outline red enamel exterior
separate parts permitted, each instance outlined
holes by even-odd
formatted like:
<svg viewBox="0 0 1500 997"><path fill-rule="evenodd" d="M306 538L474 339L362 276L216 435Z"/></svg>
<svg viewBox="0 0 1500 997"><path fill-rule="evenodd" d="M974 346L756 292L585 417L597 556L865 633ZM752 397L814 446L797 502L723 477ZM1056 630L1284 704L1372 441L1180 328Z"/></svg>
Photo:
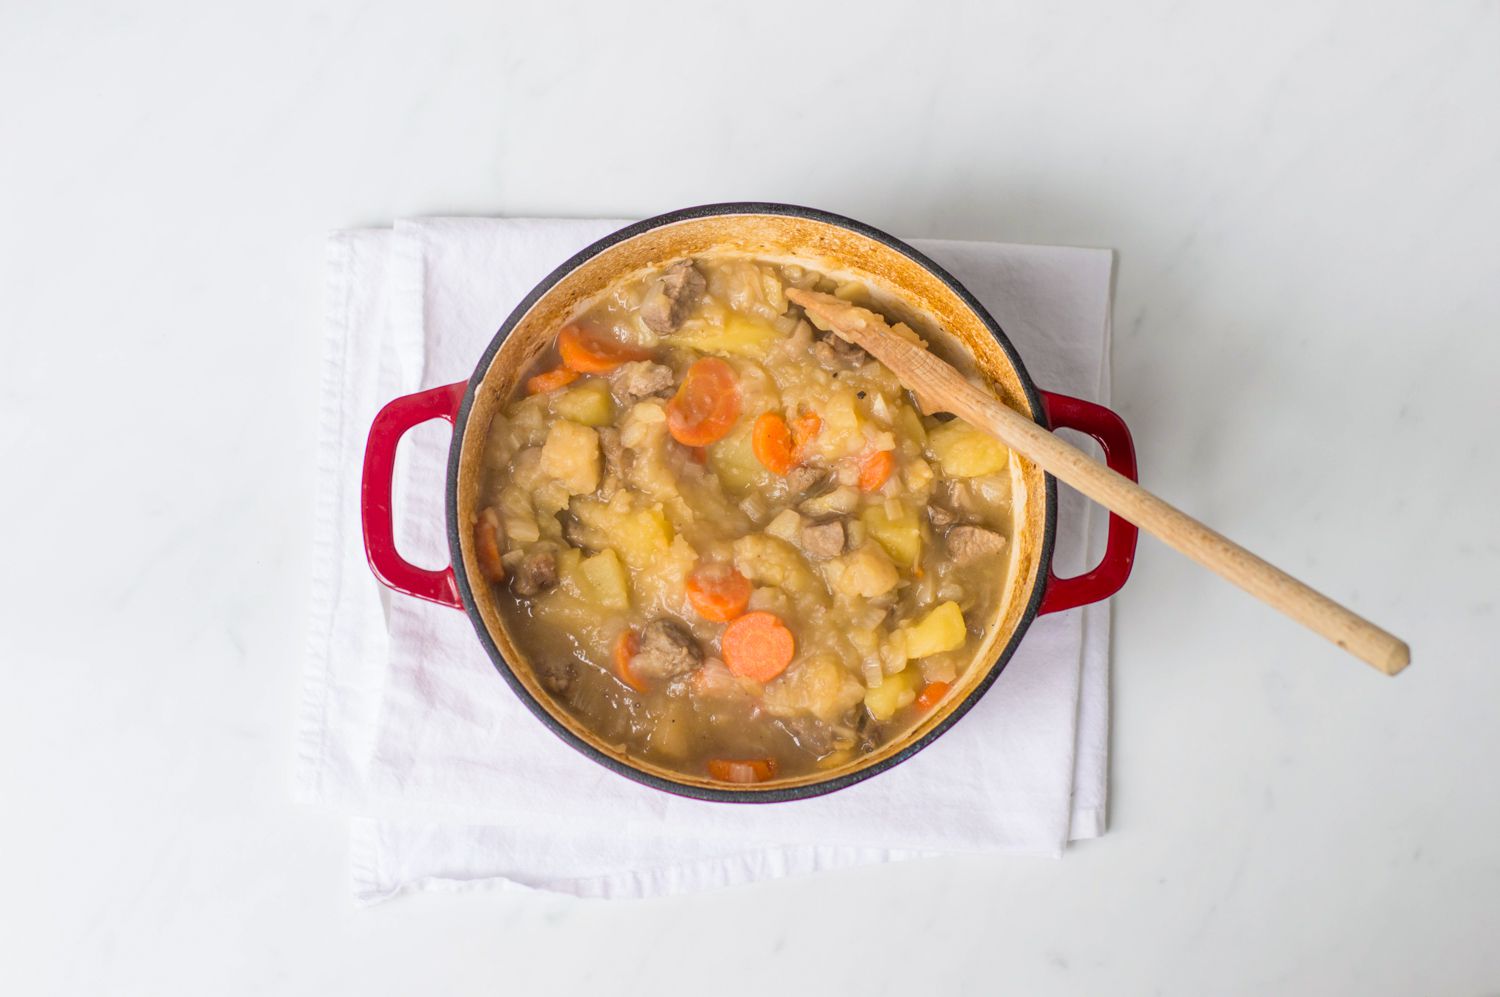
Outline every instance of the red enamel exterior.
<svg viewBox="0 0 1500 997"><path fill-rule="evenodd" d="M452 566L435 571L411 565L396 549L392 505L393 472L398 444L402 436L417 425L439 418L453 424L468 382L459 382L398 398L385 405L374 419L367 441L361 488L361 518L365 548L369 565L378 579L393 590L455 608L463 608Z"/></svg>
<svg viewBox="0 0 1500 997"><path fill-rule="evenodd" d="M1099 601L1115 594L1126 582L1131 572L1138 538L1138 527L1112 512L1109 517L1107 544L1102 560L1092 570L1070 578L1059 578L1049 567L1045 593L1037 615L1059 612ZM1132 437L1121 417L1106 407L1080 399L1042 390L1040 394L1044 416L1051 429L1073 429L1089 435L1101 445L1108 467L1133 481L1139 480Z"/></svg>

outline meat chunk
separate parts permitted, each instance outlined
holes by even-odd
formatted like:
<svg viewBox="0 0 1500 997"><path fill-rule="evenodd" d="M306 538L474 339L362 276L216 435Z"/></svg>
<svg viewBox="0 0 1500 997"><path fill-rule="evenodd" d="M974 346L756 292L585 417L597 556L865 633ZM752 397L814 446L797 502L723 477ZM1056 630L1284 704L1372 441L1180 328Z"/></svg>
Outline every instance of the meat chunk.
<svg viewBox="0 0 1500 997"><path fill-rule="evenodd" d="M994 531L974 525L961 525L950 528L946 536L949 554L954 562L960 564L982 557L998 554L1006 548L1007 542L1004 536Z"/></svg>
<svg viewBox="0 0 1500 997"><path fill-rule="evenodd" d="M667 366L649 361L631 361L623 364L615 370L611 376L612 385L624 401L628 402L656 395L672 388L674 381L673 371Z"/></svg>
<svg viewBox="0 0 1500 997"><path fill-rule="evenodd" d="M620 489L625 476L625 454L619 430L613 427L600 427L597 431L600 448L603 460L603 475L599 490L601 498L608 500Z"/></svg>
<svg viewBox="0 0 1500 997"><path fill-rule="evenodd" d="M511 583L512 589L519 596L530 597L554 586L558 581L557 558L555 550L549 545L540 545L526 553L517 566Z"/></svg>
<svg viewBox="0 0 1500 997"><path fill-rule="evenodd" d="M706 280L690 260L682 260L669 266L652 286L641 303L639 313L646 326L656 333L663 334L676 331L706 291Z"/></svg>
<svg viewBox="0 0 1500 997"><path fill-rule="evenodd" d="M789 501L796 502L820 493L832 484L832 475L828 470L807 465L799 465L788 472L784 479Z"/></svg>
<svg viewBox="0 0 1500 997"><path fill-rule="evenodd" d="M838 556L844 552L846 541L845 523L841 520L836 519L825 522L803 525L800 537L802 548L816 557L827 559Z"/></svg>
<svg viewBox="0 0 1500 997"><path fill-rule="evenodd" d="M869 357L862 348L846 341L835 335L831 333L819 337L812 345L812 354L819 364L826 369L837 371L857 368L865 363Z"/></svg>
<svg viewBox="0 0 1500 997"><path fill-rule="evenodd" d="M631 670L644 678L665 679L684 674L699 665L704 656L696 640L682 625L667 619L656 619L642 630L638 652L631 660Z"/></svg>
<svg viewBox="0 0 1500 997"><path fill-rule="evenodd" d="M842 362L825 339L817 339L811 349L812 355L819 365L826 369L835 371L847 369L846 365Z"/></svg>
<svg viewBox="0 0 1500 997"><path fill-rule="evenodd" d="M669 690L677 689L679 694L686 693L701 701L713 699L743 699L746 695L746 689L719 659L707 658L703 665L689 674L676 680Z"/></svg>
<svg viewBox="0 0 1500 997"><path fill-rule="evenodd" d="M953 524L957 518L956 514L944 507L936 504L928 504L927 510L930 523L936 529L941 529Z"/></svg>
<svg viewBox="0 0 1500 997"><path fill-rule="evenodd" d="M831 725L816 717L807 715L798 715L793 717L779 718L772 722L780 727L804 750L817 757L825 756L834 749L837 733Z"/></svg>
<svg viewBox="0 0 1500 997"><path fill-rule="evenodd" d="M553 695L562 696L568 694L576 680L576 670L574 662L570 660L549 658L538 662L535 667L542 685Z"/></svg>

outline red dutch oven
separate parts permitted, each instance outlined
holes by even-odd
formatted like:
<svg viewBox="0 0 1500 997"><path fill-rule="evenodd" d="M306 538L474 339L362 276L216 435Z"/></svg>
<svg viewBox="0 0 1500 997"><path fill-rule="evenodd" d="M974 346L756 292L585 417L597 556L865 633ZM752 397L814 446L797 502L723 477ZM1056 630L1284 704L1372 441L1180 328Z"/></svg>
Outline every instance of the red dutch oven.
<svg viewBox="0 0 1500 997"><path fill-rule="evenodd" d="M846 273L898 297L955 337L972 355L977 370L1005 402L1052 430L1067 428L1085 433L1100 443L1110 467L1135 481L1137 474L1132 439L1120 416L1103 406L1037 388L999 325L957 280L914 248L870 226L819 210L772 203L729 203L684 209L636 223L598 241L561 265L531 291L502 324L467 381L431 389L390 401L376 416L369 435L363 471L361 511L365 546L371 570L383 584L402 593L466 612L499 674L542 723L592 760L641 783L675 794L716 801L771 802L818 796L866 779L911 757L958 721L995 682L1036 617L1107 599L1124 585L1132 566L1138 530L1120 517L1111 514L1105 555L1096 567L1076 577L1060 578L1050 569L1057 525L1057 482L1028 461L1018 460L1012 543L1003 598L972 664L958 680L960 691L900 738L828 772L752 785L734 786L665 768L599 739L546 692L509 631L490 587L478 572L472 548L481 456L488 426L530 364L586 300L618 278L669 260L719 250L753 253L764 258L792 258L816 269ZM453 424L446 481L446 516L452 566L437 571L407 563L395 546L391 502L394 461L399 439L411 428L437 418Z"/></svg>

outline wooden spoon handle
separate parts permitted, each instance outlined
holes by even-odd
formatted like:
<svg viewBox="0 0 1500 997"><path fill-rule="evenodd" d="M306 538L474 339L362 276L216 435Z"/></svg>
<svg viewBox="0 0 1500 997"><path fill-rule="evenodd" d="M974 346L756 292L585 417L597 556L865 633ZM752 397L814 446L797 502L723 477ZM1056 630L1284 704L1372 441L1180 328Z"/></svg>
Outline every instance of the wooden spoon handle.
<svg viewBox="0 0 1500 997"><path fill-rule="evenodd" d="M982 392L980 398L966 399L963 411L954 412L966 421L989 431L1007 445L1100 504L1385 673L1393 676L1409 664L1411 652L1403 641L1293 577L1121 475Z"/></svg>
<svg viewBox="0 0 1500 997"><path fill-rule="evenodd" d="M1075 489L1388 675L1395 675L1410 663L1410 650L1403 641L1301 582L1097 461L969 382L958 371L917 344L904 339L871 312L814 294L788 293L814 317L863 348L887 365L929 411L948 411L990 434Z"/></svg>

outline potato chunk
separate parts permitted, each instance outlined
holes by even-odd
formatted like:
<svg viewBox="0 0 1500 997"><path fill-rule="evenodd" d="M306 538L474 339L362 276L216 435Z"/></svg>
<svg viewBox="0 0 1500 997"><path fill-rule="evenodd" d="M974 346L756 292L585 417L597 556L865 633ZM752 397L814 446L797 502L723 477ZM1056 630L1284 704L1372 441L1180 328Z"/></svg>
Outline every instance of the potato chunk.
<svg viewBox="0 0 1500 997"><path fill-rule="evenodd" d="M889 676L879 685L864 694L864 703L872 717L877 720L889 720L897 711L913 702L917 696L916 687L922 681L918 669L910 667L894 675Z"/></svg>
<svg viewBox="0 0 1500 997"><path fill-rule="evenodd" d="M963 422L955 419L936 428L929 434L928 447L944 474L953 477L971 478L995 473L1006 468L1010 454L1005 446L990 435Z"/></svg>
<svg viewBox="0 0 1500 997"><path fill-rule="evenodd" d="M836 514L849 514L855 511L860 502L860 492L854 487L845 485L837 487L827 493L810 498L801 503L799 508L802 513L810 517L821 517Z"/></svg>
<svg viewBox="0 0 1500 997"><path fill-rule="evenodd" d="M773 518L765 527L766 533L788 543L795 544L800 535L803 521L801 516L794 509L784 509Z"/></svg>
<svg viewBox="0 0 1500 997"><path fill-rule="evenodd" d="M614 549L606 548L598 554L584 559L579 564L580 573L587 582L598 604L607 609L624 611L629 609L629 589L625 570Z"/></svg>
<svg viewBox="0 0 1500 997"><path fill-rule="evenodd" d="M834 388L820 403L820 412L823 422L818 441L821 452L834 456L853 454L865 449L866 442L863 432L864 420L861 415L855 391L850 388Z"/></svg>
<svg viewBox="0 0 1500 997"><path fill-rule="evenodd" d="M804 711L832 724L864 696L864 689L858 680L841 666L836 658L826 654L819 654L796 661L788 670L765 687L763 703L768 711L777 716L794 716Z"/></svg>
<svg viewBox="0 0 1500 997"><path fill-rule="evenodd" d="M674 540L674 532L660 505L634 509L625 493L621 493L608 504L591 498L574 499L570 506L571 513L577 521L577 529L570 534L581 544L596 549L613 548L632 571L642 571L662 561Z"/></svg>
<svg viewBox="0 0 1500 997"><path fill-rule="evenodd" d="M511 543L520 544L530 543L541 539L540 527L534 509L530 492L522 488L511 486L502 491L498 505L503 527L503 534Z"/></svg>
<svg viewBox="0 0 1500 997"><path fill-rule="evenodd" d="M893 499L881 505L873 505L866 508L861 518L870 536L876 540L896 564L909 569L914 565L920 555L922 543L920 520L916 509Z"/></svg>
<svg viewBox="0 0 1500 997"><path fill-rule="evenodd" d="M853 552L831 560L824 565L825 576L833 589L843 595L865 598L878 597L892 590L899 582L899 573L889 557L876 542L867 541Z"/></svg>
<svg viewBox="0 0 1500 997"><path fill-rule="evenodd" d="M892 427L899 434L921 446L925 447L928 441L928 435L917 412L909 405L900 402L895 408L892 420Z"/></svg>
<svg viewBox="0 0 1500 997"><path fill-rule="evenodd" d="M544 473L558 481L571 494L588 494L598 489L601 470L601 454L598 435L595 429L567 420L559 420L550 428L541 452L541 468Z"/></svg>
<svg viewBox="0 0 1500 997"><path fill-rule="evenodd" d="M552 403L554 413L563 418L590 427L598 427L612 424L615 413L614 403L607 381L591 378L578 385L556 395Z"/></svg>
<svg viewBox="0 0 1500 997"><path fill-rule="evenodd" d="M958 649L963 646L967 635L963 614L957 603L949 601L939 605L918 622L905 628L907 657L914 659Z"/></svg>
<svg viewBox="0 0 1500 997"><path fill-rule="evenodd" d="M688 328L672 335L668 340L671 344L713 354L740 356L763 360L781 337L776 329L766 323L736 315L732 315L726 319L722 328L703 326Z"/></svg>
<svg viewBox="0 0 1500 997"><path fill-rule="evenodd" d="M820 583L796 548L785 541L763 533L753 533L737 539L733 545L734 567L756 584L776 586L793 595L809 597L822 601L823 591Z"/></svg>
<svg viewBox="0 0 1500 997"><path fill-rule="evenodd" d="M771 475L755 456L753 451L751 426L754 420L743 419L739 428L707 448L708 466L718 477L725 489L735 494L742 495L753 490L764 490L769 487Z"/></svg>

